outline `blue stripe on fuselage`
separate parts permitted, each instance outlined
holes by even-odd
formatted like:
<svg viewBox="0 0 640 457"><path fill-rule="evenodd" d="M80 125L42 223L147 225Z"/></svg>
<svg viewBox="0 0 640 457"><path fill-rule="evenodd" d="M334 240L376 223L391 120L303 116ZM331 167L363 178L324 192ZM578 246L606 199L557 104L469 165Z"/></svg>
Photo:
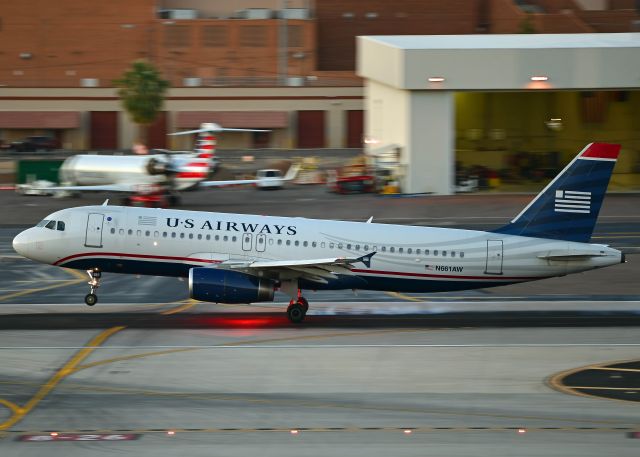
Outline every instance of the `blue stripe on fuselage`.
<svg viewBox="0 0 640 457"><path fill-rule="evenodd" d="M409 292L437 292L466 290L512 284L519 281L469 281L405 278L363 275L341 276L336 280L329 280L328 284L323 284L301 279L299 285L301 289L312 290L335 290L352 289ZM190 268L203 267L201 265L166 262L136 260L113 258L81 258L65 262L61 267L83 270L98 268L103 272L159 276L188 277Z"/></svg>

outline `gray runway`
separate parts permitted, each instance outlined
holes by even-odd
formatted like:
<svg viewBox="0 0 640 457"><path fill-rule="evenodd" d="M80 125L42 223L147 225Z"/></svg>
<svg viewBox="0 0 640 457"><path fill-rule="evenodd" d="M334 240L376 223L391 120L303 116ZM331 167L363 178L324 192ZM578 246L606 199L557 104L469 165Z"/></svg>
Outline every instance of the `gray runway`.
<svg viewBox="0 0 640 457"><path fill-rule="evenodd" d="M40 265L15 257L9 245L14 232L63 202L59 200L33 199L35 207L19 208L14 226L0 226L0 454L4 456L89 456L121 453L134 455L245 456L356 455L531 456L637 456L640 440L629 437L640 430L638 368L610 369L607 364L640 359L640 310L638 204L637 196L616 196L606 202L594 239L630 251L627 264L567 277L486 290L436 294L387 294L375 292L309 292L311 308L306 326L292 327L284 317L284 295L275 302L251 307L196 304L187 299L186 284L175 279L105 275L98 305L92 309L81 304L87 284L84 274ZM337 218L358 218L368 213L390 222L479 227L497 226L509 219L529 197L518 196L452 199L380 199L370 196L331 197L310 189L294 197L315 203L302 205L304 215L314 217L332 207ZM278 193L260 194L259 200L248 203L249 190L219 193L218 208L226 211L290 213L301 208L283 205ZM567 371L587 366L614 384L619 400L600 399L559 381ZM196 200L186 203L204 209Z"/></svg>

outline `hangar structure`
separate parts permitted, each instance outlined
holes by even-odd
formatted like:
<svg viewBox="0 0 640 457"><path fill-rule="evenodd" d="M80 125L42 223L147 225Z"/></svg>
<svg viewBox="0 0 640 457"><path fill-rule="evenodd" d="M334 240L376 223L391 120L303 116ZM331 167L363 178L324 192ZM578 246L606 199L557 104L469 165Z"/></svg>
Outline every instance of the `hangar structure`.
<svg viewBox="0 0 640 457"><path fill-rule="evenodd" d="M471 92L597 91L638 89L640 85L640 33L595 33L589 34L452 35L408 36L358 36L357 74L365 79L365 141L368 153L373 155L387 147L396 147L399 155L401 189L406 193L422 193L451 194L454 188L455 158L455 92Z"/></svg>

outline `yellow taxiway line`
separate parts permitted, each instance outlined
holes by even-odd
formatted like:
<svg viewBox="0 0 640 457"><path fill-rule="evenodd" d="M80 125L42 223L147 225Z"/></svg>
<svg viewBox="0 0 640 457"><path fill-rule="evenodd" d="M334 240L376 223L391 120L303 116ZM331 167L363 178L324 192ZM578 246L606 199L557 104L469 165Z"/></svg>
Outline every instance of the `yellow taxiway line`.
<svg viewBox="0 0 640 457"><path fill-rule="evenodd" d="M11 417L0 425L0 431L6 430L20 421L28 414L65 378L82 368L81 363L85 360L108 339L118 332L126 328L125 326L116 326L103 331L88 342L82 349L77 352L60 368L55 373L47 382L42 385L36 393L23 407L7 400L0 398L0 404L6 407L12 411ZM165 315L177 313L195 305L197 301L191 301L178 307L160 313ZM73 280L76 282L80 280Z"/></svg>
<svg viewBox="0 0 640 457"><path fill-rule="evenodd" d="M76 278L68 280L55 284L43 287L26 289L21 291L8 294L0 296L0 301L3 301L21 296L33 294L38 292L42 292L62 287L78 284L85 281L88 281L88 278L78 271L70 269L64 269L64 271L70 274Z"/></svg>

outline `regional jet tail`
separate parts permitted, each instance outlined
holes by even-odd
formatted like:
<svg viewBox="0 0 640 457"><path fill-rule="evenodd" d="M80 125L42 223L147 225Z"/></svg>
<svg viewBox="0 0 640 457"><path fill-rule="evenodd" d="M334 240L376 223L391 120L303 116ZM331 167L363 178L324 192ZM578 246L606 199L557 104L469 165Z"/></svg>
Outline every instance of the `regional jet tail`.
<svg viewBox="0 0 640 457"><path fill-rule="evenodd" d="M273 301L275 291L280 290L291 297L286 313L292 322L302 322L310 305L302 294L303 290L359 289L404 292L435 292L482 288L536 280L580 272L624 262L624 254L603 244L588 244L620 146L596 143L588 146L514 219L504 227L489 232L469 230L353 222L221 213L124 207L107 205L70 208L56 212L14 238L13 247L21 255L40 262L62 267L86 270L90 278L86 304L91 306L97 302L96 292L103 272L189 277L189 296L198 300L220 303L248 303Z"/></svg>

